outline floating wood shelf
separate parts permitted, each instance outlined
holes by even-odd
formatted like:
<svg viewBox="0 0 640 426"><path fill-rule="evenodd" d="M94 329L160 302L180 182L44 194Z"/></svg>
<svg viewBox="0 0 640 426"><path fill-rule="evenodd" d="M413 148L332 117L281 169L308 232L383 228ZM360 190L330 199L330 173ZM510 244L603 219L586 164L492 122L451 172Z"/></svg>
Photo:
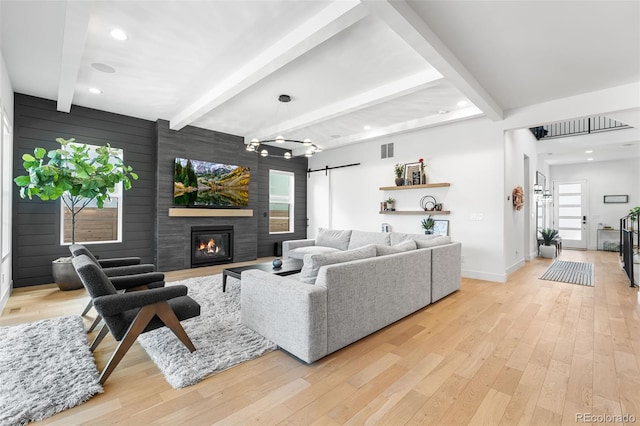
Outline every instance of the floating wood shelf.
<svg viewBox="0 0 640 426"><path fill-rule="evenodd" d="M169 216L172 217L253 217L253 209L213 209L191 208L169 208Z"/></svg>
<svg viewBox="0 0 640 426"><path fill-rule="evenodd" d="M451 183L431 183L429 184L411 185L399 186L395 186L381 187L378 189L382 191L393 190L408 190L413 189L430 188L445 187L449 187Z"/></svg>
<svg viewBox="0 0 640 426"><path fill-rule="evenodd" d="M446 210L440 211L423 211L425 210L417 211L399 211L395 210L397 211L382 211L378 212L381 214L400 215L447 215L451 213L450 211L444 211Z"/></svg>

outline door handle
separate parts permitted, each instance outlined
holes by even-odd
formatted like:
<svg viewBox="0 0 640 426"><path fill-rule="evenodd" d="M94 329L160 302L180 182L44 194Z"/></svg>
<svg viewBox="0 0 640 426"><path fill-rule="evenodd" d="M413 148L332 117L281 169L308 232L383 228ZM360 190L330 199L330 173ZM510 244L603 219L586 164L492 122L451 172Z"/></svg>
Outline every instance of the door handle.
<svg viewBox="0 0 640 426"><path fill-rule="evenodd" d="M586 224L587 223L587 219L586 216L583 216L582 220L582 224Z"/></svg>

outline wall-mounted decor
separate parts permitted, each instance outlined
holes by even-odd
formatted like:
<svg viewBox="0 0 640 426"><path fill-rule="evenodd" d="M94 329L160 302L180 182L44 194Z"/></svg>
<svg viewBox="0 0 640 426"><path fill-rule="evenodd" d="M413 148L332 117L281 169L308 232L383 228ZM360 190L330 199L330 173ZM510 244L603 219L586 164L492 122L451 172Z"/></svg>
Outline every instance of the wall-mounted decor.
<svg viewBox="0 0 640 426"><path fill-rule="evenodd" d="M434 220L433 233L435 235L441 235L445 236L448 235L449 221L447 220Z"/></svg>
<svg viewBox="0 0 640 426"><path fill-rule="evenodd" d="M422 175L421 164L423 164L419 162L413 163L405 163L405 181L407 185L417 185L421 184L421 179Z"/></svg>
<svg viewBox="0 0 640 426"><path fill-rule="evenodd" d="M524 192L522 186L519 186L515 187L512 193L513 205L515 210L521 210L523 206L524 202Z"/></svg>
<svg viewBox="0 0 640 426"><path fill-rule="evenodd" d="M603 203L628 203L628 195L604 195Z"/></svg>

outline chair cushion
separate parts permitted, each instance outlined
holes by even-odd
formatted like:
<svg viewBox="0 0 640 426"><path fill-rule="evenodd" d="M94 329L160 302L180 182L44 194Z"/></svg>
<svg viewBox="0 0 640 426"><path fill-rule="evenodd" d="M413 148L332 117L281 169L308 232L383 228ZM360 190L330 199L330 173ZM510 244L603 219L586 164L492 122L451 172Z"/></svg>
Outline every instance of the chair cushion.
<svg viewBox="0 0 640 426"><path fill-rule="evenodd" d="M333 264L346 262L373 257L376 255L376 249L374 245L367 246L352 250L323 254L311 254L305 255L303 267L300 274L300 281L309 284L315 284L319 269L323 266Z"/></svg>
<svg viewBox="0 0 640 426"><path fill-rule="evenodd" d="M307 246L305 247L300 247L290 250L288 253L289 258L300 259L304 259L304 256L308 254L323 254L327 253L340 252L341 250L332 247L318 246Z"/></svg>
<svg viewBox="0 0 640 426"><path fill-rule="evenodd" d="M315 240L316 246L322 246L335 248L341 250L348 250L349 242L352 231L350 230L334 230L322 228L319 228L318 234Z"/></svg>
<svg viewBox="0 0 640 426"><path fill-rule="evenodd" d="M412 240L408 240L401 243L392 246L380 245L375 245L376 249L376 255L381 256L403 252L413 250L417 248L416 242Z"/></svg>
<svg viewBox="0 0 640 426"><path fill-rule="evenodd" d="M440 236L440 235L433 238L422 240L423 239L416 240L417 248L428 248L437 246L447 244L451 242L450 236Z"/></svg>
<svg viewBox="0 0 640 426"><path fill-rule="evenodd" d="M381 232L370 232L353 230L349 241L348 248L349 250L361 247L372 244L377 245L381 245L390 246L390 234Z"/></svg>

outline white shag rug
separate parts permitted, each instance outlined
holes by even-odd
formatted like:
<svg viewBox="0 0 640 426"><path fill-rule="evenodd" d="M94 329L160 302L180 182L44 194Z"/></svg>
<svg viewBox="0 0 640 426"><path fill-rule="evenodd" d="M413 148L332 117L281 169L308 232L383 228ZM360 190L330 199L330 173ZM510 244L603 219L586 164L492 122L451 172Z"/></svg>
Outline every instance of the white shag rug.
<svg viewBox="0 0 640 426"><path fill-rule="evenodd" d="M32 421L40 421L57 413L85 402L97 393L102 393L103 389L99 382L99 374L89 347L81 316L69 316L0 328L0 425L22 425Z"/></svg>
<svg viewBox="0 0 640 426"><path fill-rule="evenodd" d="M167 283L167 286L182 284L188 286L188 295L201 305L201 315L181 323L197 349L192 354L168 328L164 327L141 335L138 340L142 346L163 373L167 382L174 388L180 388L192 385L212 374L277 349L275 344L242 324L240 318L240 281L228 276L226 292L222 293L222 276L220 274Z"/></svg>

